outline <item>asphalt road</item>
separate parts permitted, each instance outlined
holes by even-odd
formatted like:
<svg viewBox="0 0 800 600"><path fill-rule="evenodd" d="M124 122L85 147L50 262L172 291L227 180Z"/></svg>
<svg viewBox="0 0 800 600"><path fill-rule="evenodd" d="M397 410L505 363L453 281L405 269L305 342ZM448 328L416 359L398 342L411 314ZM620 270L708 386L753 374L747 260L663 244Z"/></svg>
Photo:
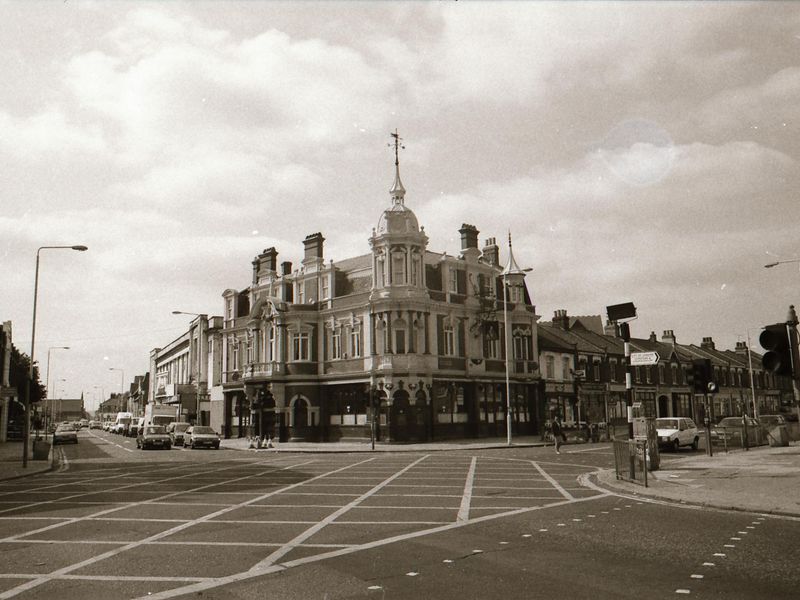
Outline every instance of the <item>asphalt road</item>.
<svg viewBox="0 0 800 600"><path fill-rule="evenodd" d="M558 456L549 448L522 448L457 452L354 454L299 454L203 450L140 451L132 440L97 431L81 431L79 445L58 447L64 458L58 472L0 483L0 598L114 599L119 598L259 598L282 599L386 598L480 599L491 598L665 598L682 597L740 599L797 598L800 520L684 507L617 496L587 484L586 475L614 463L608 444L567 445Z"/></svg>

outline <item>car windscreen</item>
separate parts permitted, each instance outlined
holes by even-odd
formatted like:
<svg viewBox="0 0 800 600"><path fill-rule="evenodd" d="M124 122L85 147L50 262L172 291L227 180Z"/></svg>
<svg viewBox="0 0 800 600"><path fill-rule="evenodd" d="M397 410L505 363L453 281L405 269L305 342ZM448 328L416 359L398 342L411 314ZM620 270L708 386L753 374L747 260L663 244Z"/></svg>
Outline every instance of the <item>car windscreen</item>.
<svg viewBox="0 0 800 600"><path fill-rule="evenodd" d="M202 426L195 426L193 430L193 434L213 434L214 430L210 427Z"/></svg>
<svg viewBox="0 0 800 600"><path fill-rule="evenodd" d="M74 427L70 425L61 425L57 427L57 431L61 432L68 431L75 431Z"/></svg>
<svg viewBox="0 0 800 600"><path fill-rule="evenodd" d="M183 432L187 430L190 426L190 424L186 423L184 424L178 424L174 427L174 431L177 432Z"/></svg>
<svg viewBox="0 0 800 600"><path fill-rule="evenodd" d="M719 426L724 427L737 427L742 425L742 421L740 417L728 417L723 419L719 422Z"/></svg>
<svg viewBox="0 0 800 600"><path fill-rule="evenodd" d="M677 419L669 419L661 418L656 420L656 429L679 429L679 424Z"/></svg>
<svg viewBox="0 0 800 600"><path fill-rule="evenodd" d="M165 428L160 426L150 426L145 428L146 433L149 434L164 434L165 432Z"/></svg>

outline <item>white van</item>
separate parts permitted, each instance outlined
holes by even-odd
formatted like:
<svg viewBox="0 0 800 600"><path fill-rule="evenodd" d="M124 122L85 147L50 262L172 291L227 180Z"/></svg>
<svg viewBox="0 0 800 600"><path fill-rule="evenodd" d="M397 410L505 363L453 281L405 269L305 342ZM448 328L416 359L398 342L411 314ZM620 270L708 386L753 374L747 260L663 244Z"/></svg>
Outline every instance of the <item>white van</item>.
<svg viewBox="0 0 800 600"><path fill-rule="evenodd" d="M131 423L133 419L132 413L128 412L118 412L116 419L114 423L111 428L111 432L118 434L126 435Z"/></svg>

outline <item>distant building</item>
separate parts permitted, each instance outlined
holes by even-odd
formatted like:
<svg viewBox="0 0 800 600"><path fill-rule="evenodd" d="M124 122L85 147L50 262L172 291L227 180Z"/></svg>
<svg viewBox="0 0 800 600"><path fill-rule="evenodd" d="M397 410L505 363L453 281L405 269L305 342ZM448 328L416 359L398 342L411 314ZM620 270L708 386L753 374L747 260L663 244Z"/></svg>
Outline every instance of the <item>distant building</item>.
<svg viewBox="0 0 800 600"><path fill-rule="evenodd" d="M76 399L72 398L54 399L43 399L35 408L37 415L48 423L52 422L56 423L64 421L74 422L89 417L85 409L84 399L81 397Z"/></svg>

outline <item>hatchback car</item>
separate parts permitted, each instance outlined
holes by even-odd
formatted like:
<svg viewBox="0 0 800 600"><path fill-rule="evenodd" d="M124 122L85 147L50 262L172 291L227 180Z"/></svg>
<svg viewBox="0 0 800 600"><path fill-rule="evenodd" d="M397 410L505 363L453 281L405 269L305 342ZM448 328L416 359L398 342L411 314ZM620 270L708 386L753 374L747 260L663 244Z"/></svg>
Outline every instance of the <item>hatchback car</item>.
<svg viewBox="0 0 800 600"><path fill-rule="evenodd" d="M657 432L659 446L670 448L677 452L681 446L691 446L693 450L697 450L699 439L699 432L695 424L692 419L684 417L672 417L668 418L658 418L654 421Z"/></svg>
<svg viewBox="0 0 800 600"><path fill-rule="evenodd" d="M142 427L137 436L137 448L144 450L148 448L161 448L169 450L171 446L170 436L166 432L165 426L153 426L151 425Z"/></svg>
<svg viewBox="0 0 800 600"><path fill-rule="evenodd" d="M730 446L737 446L744 447L746 438L746 443L748 447L758 445L763 443L760 425L756 420L749 416L743 417L725 417L716 425L711 429L711 437L713 442L720 443ZM746 434L745 431L745 424L746 422Z"/></svg>
<svg viewBox="0 0 800 600"><path fill-rule="evenodd" d="M77 429L71 424L59 424L57 427L53 435L53 444L72 443L78 444Z"/></svg>
<svg viewBox="0 0 800 600"><path fill-rule="evenodd" d="M176 446L184 446L184 432L192 425L187 422L179 422L173 421L167 425L167 429L166 430L171 439L172 444Z"/></svg>
<svg viewBox="0 0 800 600"><path fill-rule="evenodd" d="M192 449L201 447L205 447L219 449L220 445L220 437L210 426L192 426L185 431L184 438L184 446Z"/></svg>
<svg viewBox="0 0 800 600"><path fill-rule="evenodd" d="M99 421L95 420L91 420L88 425L89 429L102 429L102 425Z"/></svg>
<svg viewBox="0 0 800 600"><path fill-rule="evenodd" d="M758 419L759 423L764 427L771 428L779 426L783 426L787 425L787 422L783 415L760 415Z"/></svg>

